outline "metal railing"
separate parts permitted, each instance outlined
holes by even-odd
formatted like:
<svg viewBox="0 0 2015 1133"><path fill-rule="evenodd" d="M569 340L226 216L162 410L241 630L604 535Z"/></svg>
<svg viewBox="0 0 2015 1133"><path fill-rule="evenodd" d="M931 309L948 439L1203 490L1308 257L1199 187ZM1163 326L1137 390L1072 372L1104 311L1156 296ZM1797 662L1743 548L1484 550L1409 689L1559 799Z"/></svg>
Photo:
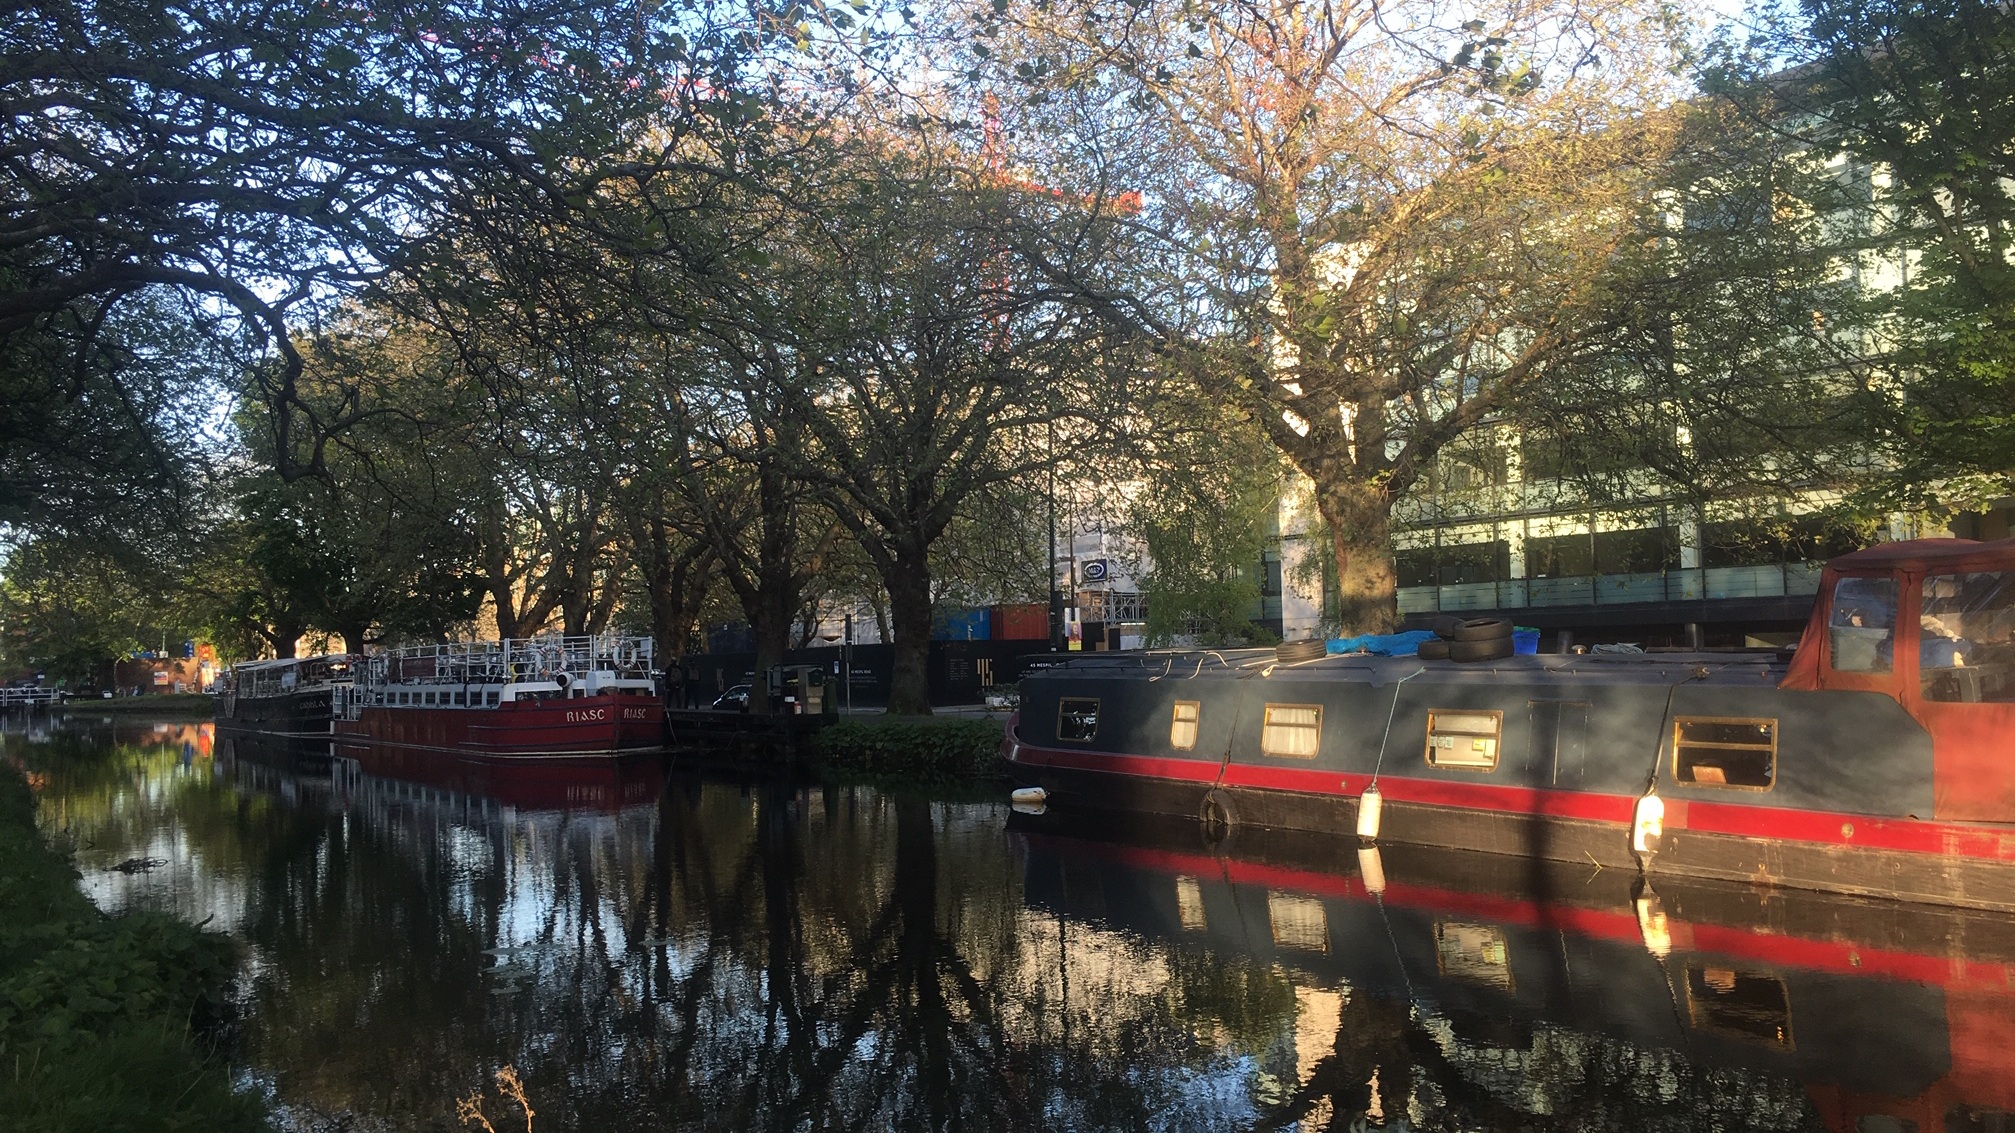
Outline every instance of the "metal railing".
<svg viewBox="0 0 2015 1133"><path fill-rule="evenodd" d="M27 688L15 687L11 688L0 688L0 708L32 707L60 703L64 695L62 690L54 688L31 687Z"/></svg>
<svg viewBox="0 0 2015 1133"><path fill-rule="evenodd" d="M655 678L654 639L614 635L568 636L553 635L532 638L406 646L366 658L357 682L365 688L403 683L481 685L550 679L560 673L578 677L591 673L612 673L619 679L648 680Z"/></svg>
<svg viewBox="0 0 2015 1133"><path fill-rule="evenodd" d="M1585 605L1610 605L1733 599L1811 596L1818 592L1821 563L1797 563L1721 568L1684 568L1655 572L1522 579L1399 588L1398 597L1401 614L1474 611Z"/></svg>

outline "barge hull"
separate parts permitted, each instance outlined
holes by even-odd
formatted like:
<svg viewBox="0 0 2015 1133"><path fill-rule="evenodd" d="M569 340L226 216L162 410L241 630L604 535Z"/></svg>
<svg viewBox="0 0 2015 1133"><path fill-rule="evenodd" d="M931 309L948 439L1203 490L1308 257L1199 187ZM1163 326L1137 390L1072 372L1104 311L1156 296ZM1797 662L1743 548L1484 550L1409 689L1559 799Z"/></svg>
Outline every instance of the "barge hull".
<svg viewBox="0 0 2015 1133"><path fill-rule="evenodd" d="M1762 808L1733 808L1672 801L1657 852L1639 856L1631 850L1631 797L1493 788L1469 807L1432 799L1448 785L1388 776L1378 783L1383 797L1379 841L1572 863L1662 876L1689 877L2015 912L2015 831L1927 822L1886 822L1863 815L1799 812L1775 816ZM1360 802L1370 777L1296 770L1302 789L1268 782L1250 765L1171 761L1165 770L1191 773L1182 778L1090 765L1102 756L1027 747L1010 735L1010 759L1024 778L1046 789L1051 805L1064 810L1121 810L1197 820L1205 845L1231 844L1244 826L1354 840ZM1678 824L1693 821L1758 830L1754 835L1731 829L1691 829ZM1799 830L1833 832L1832 842L1796 840ZM1952 853L1865 843L1883 839L1903 846L1951 846ZM1308 789L1317 781L1335 785L1327 790ZM1508 790L1521 797L1496 799Z"/></svg>

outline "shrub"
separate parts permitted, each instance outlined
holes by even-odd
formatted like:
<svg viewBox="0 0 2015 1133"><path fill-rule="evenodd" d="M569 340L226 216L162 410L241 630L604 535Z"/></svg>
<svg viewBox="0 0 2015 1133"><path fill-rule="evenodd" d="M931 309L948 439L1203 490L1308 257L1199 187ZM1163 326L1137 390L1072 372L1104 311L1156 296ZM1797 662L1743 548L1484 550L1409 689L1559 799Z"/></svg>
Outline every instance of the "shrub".
<svg viewBox="0 0 2015 1133"><path fill-rule="evenodd" d="M0 1060L11 1072L0 1075L0 1128L44 1133L113 1129L257 1130L265 1125L256 1100L233 1093L223 1068L208 1064L190 1035L202 1016L219 1006L232 961L226 940L158 912L106 917L79 891L75 870L43 840L34 824L32 794L18 775L0 768Z"/></svg>
<svg viewBox="0 0 2015 1133"><path fill-rule="evenodd" d="M1003 731L1000 723L990 720L957 719L924 721L842 721L818 731L812 747L815 758L825 766L876 775L889 775L921 780L966 781L1004 777L1007 766L1000 753Z"/></svg>

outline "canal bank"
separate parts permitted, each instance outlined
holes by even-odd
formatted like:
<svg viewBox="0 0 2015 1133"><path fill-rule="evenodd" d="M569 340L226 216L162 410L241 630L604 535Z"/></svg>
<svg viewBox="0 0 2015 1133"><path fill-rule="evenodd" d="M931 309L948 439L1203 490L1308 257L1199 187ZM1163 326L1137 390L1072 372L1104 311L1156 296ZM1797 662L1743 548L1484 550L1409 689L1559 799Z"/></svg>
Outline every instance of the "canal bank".
<svg viewBox="0 0 2015 1133"><path fill-rule="evenodd" d="M79 890L77 871L36 827L34 796L18 767L0 767L0 1067L0 1125L11 1130L85 1133L114 1128L252 1130L266 1128L258 1101L233 1093L223 1060L205 1048L228 1013L223 996L233 968L228 941L159 912L136 911L108 917ZM132 872L149 867L142 858L127 865Z"/></svg>

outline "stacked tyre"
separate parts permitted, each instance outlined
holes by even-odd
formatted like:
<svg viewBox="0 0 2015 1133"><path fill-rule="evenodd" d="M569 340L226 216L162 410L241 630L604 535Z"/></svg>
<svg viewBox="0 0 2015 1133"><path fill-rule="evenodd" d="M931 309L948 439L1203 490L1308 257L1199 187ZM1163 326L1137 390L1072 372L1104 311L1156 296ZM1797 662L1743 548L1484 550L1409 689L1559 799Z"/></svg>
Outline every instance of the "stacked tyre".
<svg viewBox="0 0 2015 1133"><path fill-rule="evenodd" d="M1276 647L1276 659L1279 663L1292 664L1315 660L1326 656L1326 641L1318 639L1282 643Z"/></svg>
<svg viewBox="0 0 2015 1133"><path fill-rule="evenodd" d="M1494 618L1465 619L1449 616L1438 619L1432 626L1437 638L1421 643L1417 652L1422 659L1447 659L1464 663L1496 660L1514 655L1513 625L1509 620Z"/></svg>

